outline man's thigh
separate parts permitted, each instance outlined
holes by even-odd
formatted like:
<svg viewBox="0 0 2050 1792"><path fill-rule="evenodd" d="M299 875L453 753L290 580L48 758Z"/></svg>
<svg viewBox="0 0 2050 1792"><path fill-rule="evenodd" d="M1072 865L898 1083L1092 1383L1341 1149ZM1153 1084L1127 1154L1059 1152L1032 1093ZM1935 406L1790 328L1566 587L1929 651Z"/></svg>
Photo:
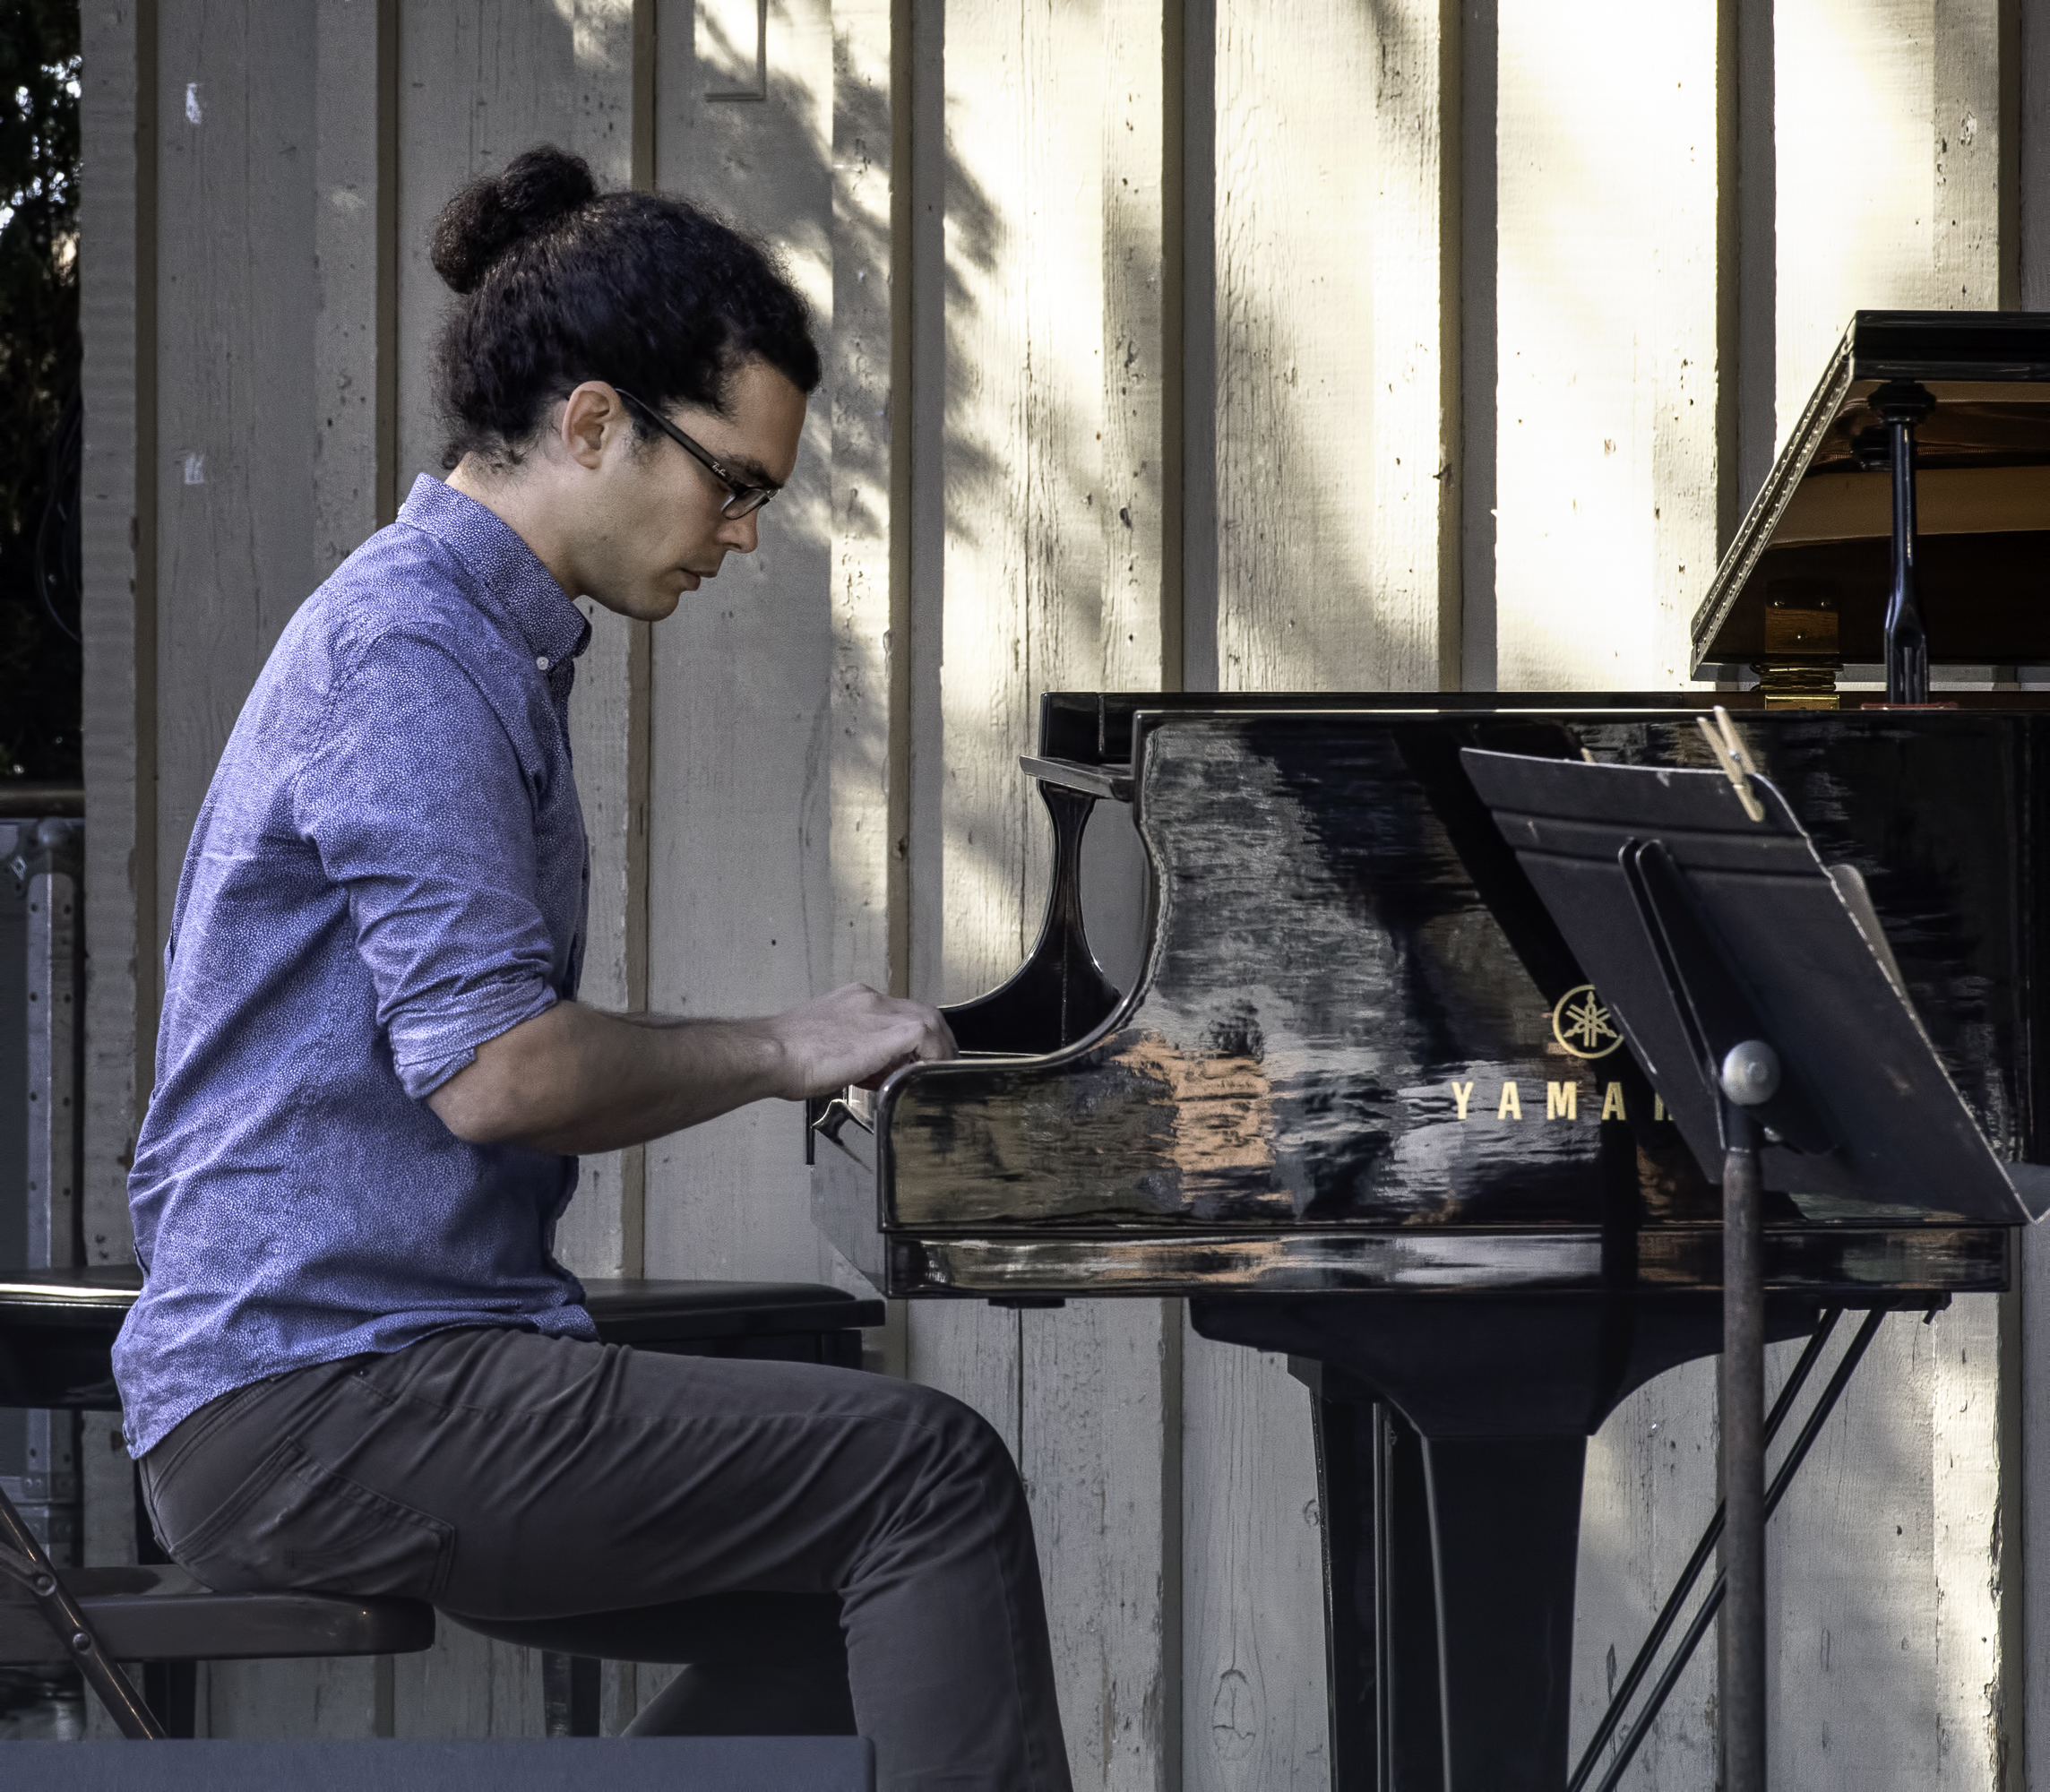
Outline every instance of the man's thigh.
<svg viewBox="0 0 2050 1792"><path fill-rule="evenodd" d="M809 1593L838 1590L850 1565L882 1544L904 1500L937 1466L1002 1448L964 1407L912 1383L817 1366L663 1355L512 1330L440 1333L398 1353L301 1372L228 1398L215 1423L150 1481L154 1512L175 1555L217 1588L293 1585L426 1598L455 1613L512 1618L595 1611L742 1590Z"/></svg>

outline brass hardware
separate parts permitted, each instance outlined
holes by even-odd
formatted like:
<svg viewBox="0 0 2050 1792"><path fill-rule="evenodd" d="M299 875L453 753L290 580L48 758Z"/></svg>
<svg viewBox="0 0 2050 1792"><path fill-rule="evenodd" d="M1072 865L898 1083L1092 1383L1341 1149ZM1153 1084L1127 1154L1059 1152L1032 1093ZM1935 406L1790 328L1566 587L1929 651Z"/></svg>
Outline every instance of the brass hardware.
<svg viewBox="0 0 2050 1792"><path fill-rule="evenodd" d="M1840 661L1839 620L1837 611L1826 604L1800 605L1775 597L1763 611L1763 657L1753 665L1760 678L1760 690L1768 708L1838 708L1836 676Z"/></svg>
<svg viewBox="0 0 2050 1792"><path fill-rule="evenodd" d="M1696 716L1697 724L1712 754L1728 778L1749 820L1762 823L1767 813L1751 788L1750 779L1757 774L1757 769L1725 707L1718 704L1714 707L1715 726L1707 717Z"/></svg>

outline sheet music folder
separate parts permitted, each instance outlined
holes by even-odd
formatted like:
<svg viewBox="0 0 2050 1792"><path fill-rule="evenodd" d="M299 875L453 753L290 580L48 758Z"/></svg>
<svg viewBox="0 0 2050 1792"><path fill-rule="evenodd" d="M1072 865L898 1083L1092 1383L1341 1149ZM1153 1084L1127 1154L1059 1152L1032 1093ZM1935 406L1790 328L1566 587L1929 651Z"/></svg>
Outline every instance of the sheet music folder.
<svg viewBox="0 0 2050 1792"><path fill-rule="evenodd" d="M1917 1016L1856 869L1826 866L1778 788L1755 772L1747 782L1764 815L1754 821L1724 771L1590 763L1463 748L1467 773L1706 1175L1718 1176L1725 1141L1716 1072L1731 1046L1761 1038L1778 1051L1785 1072L1778 1095L1754 1113L1766 1130L1761 1166L1765 1187L1787 1194L1811 1221L2028 1224L2050 1208L2050 1167L2002 1162L1951 1078Z"/></svg>

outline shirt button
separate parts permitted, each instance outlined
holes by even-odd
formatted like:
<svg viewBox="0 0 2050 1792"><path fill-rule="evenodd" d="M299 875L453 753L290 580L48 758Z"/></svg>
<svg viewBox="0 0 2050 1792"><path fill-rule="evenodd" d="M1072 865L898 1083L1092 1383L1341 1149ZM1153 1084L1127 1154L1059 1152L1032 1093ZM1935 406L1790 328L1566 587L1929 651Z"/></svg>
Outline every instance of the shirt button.
<svg viewBox="0 0 2050 1792"><path fill-rule="evenodd" d="M538 668L546 674L551 668L551 659L547 655L538 656L536 662Z"/></svg>

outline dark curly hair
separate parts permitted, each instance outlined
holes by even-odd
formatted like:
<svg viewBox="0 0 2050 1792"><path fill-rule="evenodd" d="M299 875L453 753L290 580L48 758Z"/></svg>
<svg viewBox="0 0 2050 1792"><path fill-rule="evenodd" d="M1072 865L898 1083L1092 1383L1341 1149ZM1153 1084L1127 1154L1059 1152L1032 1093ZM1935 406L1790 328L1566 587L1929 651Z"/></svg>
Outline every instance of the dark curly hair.
<svg viewBox="0 0 2050 1792"><path fill-rule="evenodd" d="M762 359L808 394L822 378L808 306L770 252L732 227L677 197L634 192L599 193L585 161L550 145L522 152L498 173L469 182L446 204L434 225L429 249L435 269L459 297L441 329L435 362L435 399L452 431L443 463L451 470L469 452L504 465L517 465L547 408L586 379L605 379L659 407L679 401L723 411L730 375L747 360ZM652 427L635 417L636 439L651 438Z"/></svg>

